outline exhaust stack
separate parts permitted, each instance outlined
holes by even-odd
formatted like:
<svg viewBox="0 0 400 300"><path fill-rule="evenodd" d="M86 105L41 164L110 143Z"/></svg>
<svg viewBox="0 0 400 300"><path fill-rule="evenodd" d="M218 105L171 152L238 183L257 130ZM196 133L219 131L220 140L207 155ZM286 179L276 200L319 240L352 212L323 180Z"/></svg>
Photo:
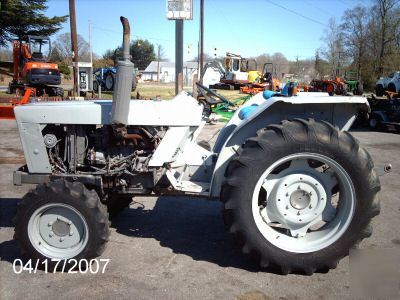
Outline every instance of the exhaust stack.
<svg viewBox="0 0 400 300"><path fill-rule="evenodd" d="M123 28L123 55L122 60L118 60L117 66L116 81L113 94L112 111L111 120L113 124L120 124L127 125L128 119L131 96L133 78L134 64L130 60L129 48L130 46L130 27L128 19L122 16L120 18Z"/></svg>

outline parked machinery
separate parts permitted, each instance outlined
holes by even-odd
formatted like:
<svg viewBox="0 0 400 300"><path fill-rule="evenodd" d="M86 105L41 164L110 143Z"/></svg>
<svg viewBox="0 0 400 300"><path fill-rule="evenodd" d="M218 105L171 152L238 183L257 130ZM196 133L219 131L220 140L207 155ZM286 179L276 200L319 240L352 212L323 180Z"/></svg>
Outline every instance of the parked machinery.
<svg viewBox="0 0 400 300"><path fill-rule="evenodd" d="M227 53L224 59L224 67L220 62L214 61L205 64L202 76L204 84L210 88L217 89L237 90L243 85L257 81L261 74L257 70L257 62L253 59L247 59L235 54ZM211 81L207 78L210 77L214 79ZM211 82L215 80L216 78L218 82ZM211 72L212 74L207 74Z"/></svg>
<svg viewBox="0 0 400 300"><path fill-rule="evenodd" d="M371 108L371 112L369 115L368 124L371 130L379 130L388 129L394 131L400 132L400 97L396 97L389 99L378 99L373 97L370 101Z"/></svg>
<svg viewBox="0 0 400 300"><path fill-rule="evenodd" d="M375 94L378 96L383 96L385 92L396 93L400 93L400 71L399 71L391 73L388 77L380 77L376 84L375 89Z"/></svg>
<svg viewBox="0 0 400 300"><path fill-rule="evenodd" d="M93 72L93 91L98 92L100 86L103 91L113 91L115 86L117 70L115 67L105 67L103 68L99 68ZM133 76L132 85L132 91L136 90L137 82L136 76ZM136 75L135 72L134 75Z"/></svg>
<svg viewBox="0 0 400 300"><path fill-rule="evenodd" d="M263 65L263 69L260 75L256 81L248 84L240 88L241 92L247 94L255 94L262 91L267 90L278 92L282 90L282 83L277 77L276 69L273 63L266 63Z"/></svg>
<svg viewBox="0 0 400 300"><path fill-rule="evenodd" d="M13 64L14 72L13 79L9 85L9 93L13 93L18 92L23 93L26 86L35 88L37 97L47 94L49 96L55 96L64 97L64 90L59 86L61 83L61 76L57 64L48 62L49 56L51 52L51 42L49 37L41 36L28 36L23 39L14 41L13 44Z"/></svg>
<svg viewBox="0 0 400 300"><path fill-rule="evenodd" d="M207 119L203 113L204 107L194 98L183 92L170 101L130 100L134 64L129 61L129 22L121 16L124 29L123 60L118 62L116 81L112 101L37 103L15 107L15 115L27 165L14 172L14 185L37 184L36 188L25 195L19 205L16 214L15 238L26 255L40 263L46 259L48 268L54 268L55 262L50 259L64 260L66 265L74 262L68 259L92 259L103 252L110 233L107 209L129 202L134 195L189 195L222 200L224 220L228 229L237 239L243 252L249 254L263 267L272 267L282 273L299 272L311 274L315 271L333 269L349 250L371 234L370 220L379 213L379 202L377 196L380 186L370 155L348 131L359 110L368 108L368 103L364 97L329 97L322 95L277 96L266 92L255 95L236 111L230 121L220 132L212 149L200 146L196 140Z"/></svg>
<svg viewBox="0 0 400 300"><path fill-rule="evenodd" d="M357 71L347 71L345 74L344 78L347 85L347 89L348 91L353 93L353 95L362 95L364 91L363 85L359 78L359 75Z"/></svg>
<svg viewBox="0 0 400 300"><path fill-rule="evenodd" d="M336 94L337 95L347 95L348 88L347 85L346 81L339 77L337 77L333 80L319 79L313 79L310 83L310 91L313 92L325 92L332 96Z"/></svg>

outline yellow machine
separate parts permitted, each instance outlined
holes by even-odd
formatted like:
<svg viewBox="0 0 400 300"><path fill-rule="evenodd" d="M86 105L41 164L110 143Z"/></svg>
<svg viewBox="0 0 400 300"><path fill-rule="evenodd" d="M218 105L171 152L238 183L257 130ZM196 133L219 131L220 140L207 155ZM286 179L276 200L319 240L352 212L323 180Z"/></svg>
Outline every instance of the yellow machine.
<svg viewBox="0 0 400 300"><path fill-rule="evenodd" d="M202 76L204 83L209 81L203 77L209 77L205 74L208 72L215 74L215 73L219 73L219 82L214 82L208 85L210 88L217 89L226 89L230 90L237 89L248 84L256 83L260 81L262 76L261 72L257 71L257 63L255 59L246 59L239 55L230 53L226 53L224 60L223 65L219 62L215 61L210 62L205 65Z"/></svg>

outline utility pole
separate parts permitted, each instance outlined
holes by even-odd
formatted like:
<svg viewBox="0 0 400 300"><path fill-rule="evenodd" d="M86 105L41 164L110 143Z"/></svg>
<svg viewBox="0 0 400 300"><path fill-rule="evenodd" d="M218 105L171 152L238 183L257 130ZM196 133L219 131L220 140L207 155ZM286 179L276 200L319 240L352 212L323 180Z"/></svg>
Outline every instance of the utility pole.
<svg viewBox="0 0 400 300"><path fill-rule="evenodd" d="M157 44L157 82L159 82L160 67L160 63L161 49L161 45L159 44Z"/></svg>
<svg viewBox="0 0 400 300"><path fill-rule="evenodd" d="M71 35L71 44L72 50L73 68L74 84L73 95L75 96L79 96L78 93L78 51L77 32L76 21L75 4L75 0L69 0L70 21Z"/></svg>
<svg viewBox="0 0 400 300"><path fill-rule="evenodd" d="M183 89L183 34L184 24L182 19L178 19L176 20L175 21L175 93L176 95L180 93Z"/></svg>
<svg viewBox="0 0 400 300"><path fill-rule="evenodd" d="M336 73L336 77L340 77L340 73L341 63L342 54L346 53L342 51L339 51L338 54L338 59Z"/></svg>
<svg viewBox="0 0 400 300"><path fill-rule="evenodd" d="M199 73L200 83L203 84L203 78L202 73L203 75L204 59L204 0L200 0L200 44L199 63Z"/></svg>
<svg viewBox="0 0 400 300"><path fill-rule="evenodd" d="M89 44L90 58L90 62L93 66L93 58L92 43L91 28L91 20L88 21L89 29Z"/></svg>

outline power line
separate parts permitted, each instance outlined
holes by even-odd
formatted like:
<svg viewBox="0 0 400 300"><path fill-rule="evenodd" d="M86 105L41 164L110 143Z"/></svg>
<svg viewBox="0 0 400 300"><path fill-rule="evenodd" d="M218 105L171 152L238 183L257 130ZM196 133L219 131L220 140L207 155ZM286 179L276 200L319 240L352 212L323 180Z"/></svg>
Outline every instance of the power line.
<svg viewBox="0 0 400 300"><path fill-rule="evenodd" d="M304 2L310 6L311 7L312 7L320 12L322 12L330 16L331 17L335 17L335 15L324 9L318 6L317 7L314 3L310 3L308 0L304 0L306 1L302 1Z"/></svg>
<svg viewBox="0 0 400 300"><path fill-rule="evenodd" d="M310 17L306 16L291 9L276 3L270 0L264 0L264 1L269 3L280 8L290 12L296 15L308 20L324 27L327 27L327 25L321 22Z"/></svg>
<svg viewBox="0 0 400 300"><path fill-rule="evenodd" d="M142 38L150 40L162 41L167 42L174 43L174 41L166 39L162 39L158 38L144 36L132 35L131 36L138 38ZM104 28L103 28L92 22L92 25L94 29L98 29L99 30L108 32L118 34L122 33L120 32Z"/></svg>

